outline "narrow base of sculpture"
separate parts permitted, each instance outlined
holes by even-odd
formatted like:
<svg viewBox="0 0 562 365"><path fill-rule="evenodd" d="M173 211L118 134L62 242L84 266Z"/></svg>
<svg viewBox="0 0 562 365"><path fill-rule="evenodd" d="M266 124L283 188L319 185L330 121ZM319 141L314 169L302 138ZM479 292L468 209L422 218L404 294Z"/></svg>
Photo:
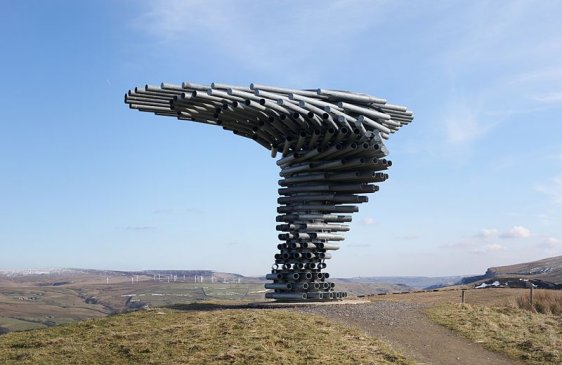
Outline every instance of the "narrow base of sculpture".
<svg viewBox="0 0 562 365"><path fill-rule="evenodd" d="M323 301L340 300L347 297L347 292L334 292L336 291L324 292L319 291L317 292L270 292L265 295L266 299L275 299L278 301Z"/></svg>
<svg viewBox="0 0 562 365"><path fill-rule="evenodd" d="M305 250L294 247L285 243L278 246L282 253L276 255L276 262L272 268L272 272L266 275L266 280L271 280L274 282L265 284L265 289L274 290L265 294L266 299L274 299L278 301L298 301L302 302L315 301L329 301L340 300L347 297L347 292L335 291L335 283L327 281L331 274L320 271L326 267L324 260L326 254L324 249L314 248L309 248ZM317 257L310 258L305 257L307 252ZM323 259L315 258L322 257Z"/></svg>

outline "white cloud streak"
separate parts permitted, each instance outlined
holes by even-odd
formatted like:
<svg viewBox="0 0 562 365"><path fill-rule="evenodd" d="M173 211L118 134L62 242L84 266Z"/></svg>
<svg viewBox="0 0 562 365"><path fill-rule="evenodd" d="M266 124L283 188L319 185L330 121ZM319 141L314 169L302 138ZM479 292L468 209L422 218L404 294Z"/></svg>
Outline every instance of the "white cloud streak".
<svg viewBox="0 0 562 365"><path fill-rule="evenodd" d="M124 226L120 227L116 227L116 229L128 231L148 231L155 230L158 228L155 226Z"/></svg>
<svg viewBox="0 0 562 365"><path fill-rule="evenodd" d="M211 7L209 1L199 0L157 0L146 2L147 10L137 21L135 25L146 30L164 45L173 46L176 50L179 41L187 51L186 41L194 39L207 42L207 47L214 49L218 55L258 71L288 74L295 73L302 78L307 78L307 73L314 69L322 69L322 63L311 64L310 59L316 59L327 52L331 55L350 53L357 44L351 41L358 34L379 24L387 22L390 14L396 6L390 1L351 1L269 2L267 5L250 1L214 1Z"/></svg>
<svg viewBox="0 0 562 365"><path fill-rule="evenodd" d="M555 237L548 237L543 240L543 241L539 243L536 247L543 250L546 253L550 255L561 255L562 253L562 240L559 239Z"/></svg>
<svg viewBox="0 0 562 365"><path fill-rule="evenodd" d="M366 217L362 219L361 223L364 225L372 225L376 224L376 221L371 217Z"/></svg>
<svg viewBox="0 0 562 365"><path fill-rule="evenodd" d="M479 118L478 112L473 106L469 106L467 103L455 101L449 105L449 107L444 117L444 125L446 133L446 138L449 143L456 145L469 143L484 134L488 128L487 128L479 122Z"/></svg>
<svg viewBox="0 0 562 365"><path fill-rule="evenodd" d="M541 68L515 75L509 83L515 84L520 83L524 84L533 83L540 83L556 81L562 80L562 67L555 67L551 68Z"/></svg>
<svg viewBox="0 0 562 365"><path fill-rule="evenodd" d="M537 24L529 29L524 25L528 23L529 13L548 12L548 7L540 10L534 4L523 1L499 2L473 2L464 14L442 20L440 27L444 29L453 29L457 32L456 41L446 48L437 56L443 67L447 69L450 86L450 97L442 101L448 112L441 116L438 124L447 143L447 150L456 150L459 146L465 149L504 123L509 122L514 115L531 113L554 107L562 102L562 91L553 85L556 80L562 79L562 69L557 61L562 58L562 47L559 40L560 32L552 32L549 28L548 22ZM474 79L483 81L475 84ZM451 22L456 22L457 26L453 27Z"/></svg>
<svg viewBox="0 0 562 365"><path fill-rule="evenodd" d="M555 204L562 205L562 175L552 178L547 184L539 184L535 186L535 190L541 193L545 194L550 197Z"/></svg>
<svg viewBox="0 0 562 365"><path fill-rule="evenodd" d="M534 99L535 100L541 103L553 104L562 103L562 92L551 92L553 93L542 94L544 95L535 96Z"/></svg>
<svg viewBox="0 0 562 365"><path fill-rule="evenodd" d="M471 253L480 254L484 254L507 250L506 249L506 247L499 244L490 244L482 246L473 249Z"/></svg>
<svg viewBox="0 0 562 365"><path fill-rule="evenodd" d="M499 230L495 228L492 228L488 229L483 229L476 235L482 238L490 238L497 237L499 234Z"/></svg>
<svg viewBox="0 0 562 365"><path fill-rule="evenodd" d="M559 239L555 237L547 237L542 243L543 246L550 249L557 248L562 248L562 241Z"/></svg>
<svg viewBox="0 0 562 365"><path fill-rule="evenodd" d="M506 232L504 232L499 236L502 238L528 238L532 235L531 234L530 230L522 226L515 226Z"/></svg>
<svg viewBox="0 0 562 365"><path fill-rule="evenodd" d="M522 226L513 226L510 230L502 231L496 228L486 228L479 231L474 237L477 239L467 239L454 243L443 246L444 248L458 249L475 254L488 254L507 250L507 247L501 244L492 241L499 239L526 239L532 236L531 232L529 229Z"/></svg>
<svg viewBox="0 0 562 365"><path fill-rule="evenodd" d="M485 240L495 238L513 239L518 238L528 238L532 236L531 232L528 228L521 226L514 226L508 230L503 232L496 228L491 228L483 229L475 236Z"/></svg>

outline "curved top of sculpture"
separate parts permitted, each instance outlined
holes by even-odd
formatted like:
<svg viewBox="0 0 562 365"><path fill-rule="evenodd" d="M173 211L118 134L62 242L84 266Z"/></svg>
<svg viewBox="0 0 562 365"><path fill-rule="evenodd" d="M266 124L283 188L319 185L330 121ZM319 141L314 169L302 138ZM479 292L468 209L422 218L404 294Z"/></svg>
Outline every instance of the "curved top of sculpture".
<svg viewBox="0 0 562 365"><path fill-rule="evenodd" d="M125 101L131 108L160 115L176 117L181 120L189 120L219 126L238 135L252 139L271 151L273 157L278 150L285 154L315 147L323 148L348 141L359 142L372 139L373 132L386 139L399 128L413 121L413 113L403 106L390 104L384 99L373 97L365 94L345 91L324 89L304 90L283 88L257 84L252 84L247 87L213 83L209 86L185 82L181 85L163 83L159 86L147 85L130 90L125 96ZM319 138L326 133L336 136L336 138Z"/></svg>

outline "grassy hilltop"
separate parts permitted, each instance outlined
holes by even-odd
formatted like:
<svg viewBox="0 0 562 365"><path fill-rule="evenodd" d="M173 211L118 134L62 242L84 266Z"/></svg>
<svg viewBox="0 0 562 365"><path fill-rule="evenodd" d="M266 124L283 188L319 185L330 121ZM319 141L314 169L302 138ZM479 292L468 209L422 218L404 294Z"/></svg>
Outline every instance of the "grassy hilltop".
<svg viewBox="0 0 562 365"><path fill-rule="evenodd" d="M0 337L0 363L5 364L209 364L303 364L311 363L338 364L410 364L408 360L384 344L355 330L335 324L320 317L282 310L253 310L183 311L160 309L129 313L21 333L11 333Z"/></svg>

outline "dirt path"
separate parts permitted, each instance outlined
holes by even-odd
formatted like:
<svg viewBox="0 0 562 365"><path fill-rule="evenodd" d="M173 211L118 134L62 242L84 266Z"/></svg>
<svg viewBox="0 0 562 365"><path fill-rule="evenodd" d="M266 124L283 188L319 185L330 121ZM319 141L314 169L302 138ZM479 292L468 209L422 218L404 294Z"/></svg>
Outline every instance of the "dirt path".
<svg viewBox="0 0 562 365"><path fill-rule="evenodd" d="M445 364L496 365L519 364L499 354L491 352L443 327L433 323L423 314L423 306L411 303L391 302L375 302L366 304L315 306L297 307L296 310L319 314L341 323L353 325L362 329L369 334L383 339L392 344L395 349L423 364Z"/></svg>

